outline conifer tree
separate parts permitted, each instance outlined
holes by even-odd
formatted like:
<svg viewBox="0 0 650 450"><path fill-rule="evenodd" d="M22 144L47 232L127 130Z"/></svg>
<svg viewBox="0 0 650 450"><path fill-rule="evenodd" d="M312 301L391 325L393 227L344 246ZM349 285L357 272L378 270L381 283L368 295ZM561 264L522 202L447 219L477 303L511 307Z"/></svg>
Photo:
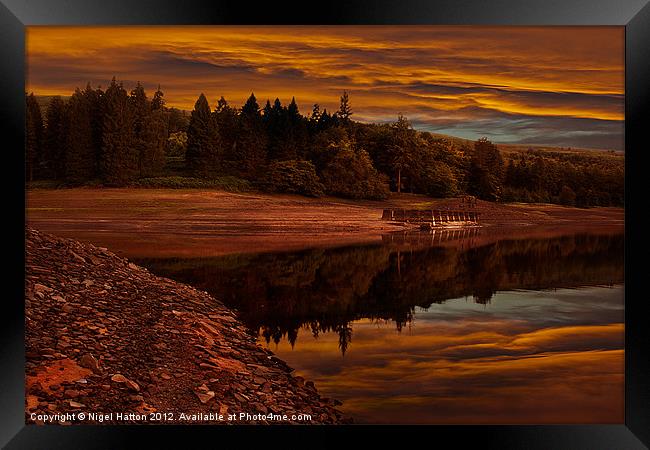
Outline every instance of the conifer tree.
<svg viewBox="0 0 650 450"><path fill-rule="evenodd" d="M318 122L320 118L321 113L320 111L320 107L318 103L317 103L313 105L312 113L310 119L313 121Z"/></svg>
<svg viewBox="0 0 650 450"><path fill-rule="evenodd" d="M46 124L44 144L45 146L44 157L42 163L46 178L61 179L65 176L65 153L67 141L67 130L68 124L66 103L58 96L54 96L50 101L46 113Z"/></svg>
<svg viewBox="0 0 650 450"><path fill-rule="evenodd" d="M134 115L134 130L138 155L139 177L150 177L160 174L164 164L164 152L168 131L168 124L164 113L162 97L164 95L159 86L153 100L149 101L142 86L139 82L131 92L130 100Z"/></svg>
<svg viewBox="0 0 650 450"><path fill-rule="evenodd" d="M78 89L77 89L68 102L68 117L69 121L66 145L65 150L65 177L67 181L75 184L79 184L92 178L95 173L95 153L91 117L91 106L86 96Z"/></svg>
<svg viewBox="0 0 650 450"><path fill-rule="evenodd" d="M241 175L246 178L254 178L266 163L267 145L266 134L260 113L260 109L253 92L242 108L239 117L239 133L237 143L237 157L239 161L239 171Z"/></svg>
<svg viewBox="0 0 650 450"><path fill-rule="evenodd" d="M168 122L164 111L160 109L151 109L149 113L145 127L142 131L140 137L143 143L142 149L143 151L140 156L141 160L141 164L140 177L151 177L160 175L165 165L165 148L167 144L168 134Z"/></svg>
<svg viewBox="0 0 650 450"><path fill-rule="evenodd" d="M222 155L221 146L221 141L215 116L211 112L207 99L203 93L201 93L192 112L188 129L188 138L187 145L186 160L191 171L197 176L208 177L212 175L220 168Z"/></svg>
<svg viewBox="0 0 650 450"><path fill-rule="evenodd" d="M236 150L239 124L237 112L236 108L231 107L222 95L217 103L217 106L214 112L223 150L223 169L228 172L233 172L238 164L236 154Z"/></svg>
<svg viewBox="0 0 650 450"><path fill-rule="evenodd" d="M264 122L266 123L270 120L272 112L272 107L269 99L267 99L265 106L262 111L262 114Z"/></svg>
<svg viewBox="0 0 650 450"><path fill-rule="evenodd" d="M129 101L131 104L134 115L134 129L137 135L141 130L145 124L147 114L150 106L144 88L138 80L135 88L130 93Z"/></svg>
<svg viewBox="0 0 650 450"><path fill-rule="evenodd" d="M149 125L149 137L145 136L151 142L150 149L151 151L145 155L145 165L147 169L143 175L146 176L154 176L159 174L163 169L165 165L165 149L169 135L169 120L165 109L165 100L162 99L164 95L158 84L158 88L154 94L151 103L151 113Z"/></svg>
<svg viewBox="0 0 650 450"><path fill-rule="evenodd" d="M101 173L102 177L107 184L117 186L122 186L136 179L139 174L139 155L135 135L135 116L128 93L114 78L105 93L106 103L106 108L103 125Z"/></svg>
<svg viewBox="0 0 650 450"><path fill-rule="evenodd" d="M241 110L242 115L252 119L257 119L260 114L260 110L259 105L253 92L250 96L246 101Z"/></svg>
<svg viewBox="0 0 650 450"><path fill-rule="evenodd" d="M130 105L133 112L134 122L134 135L138 156L138 174L141 178L145 170L144 161L147 150L148 143L145 138L144 133L149 121L150 111L150 106L143 87L138 81L136 87L131 91L129 99Z"/></svg>
<svg viewBox="0 0 650 450"><path fill-rule="evenodd" d="M338 118L340 119L342 123L347 124L350 120L350 118L353 113L349 102L349 98L348 94L345 90L340 99L340 107L337 113Z"/></svg>
<svg viewBox="0 0 650 450"><path fill-rule="evenodd" d="M297 104L295 100L295 97L292 97L292 99L287 109L288 115L290 121L298 121L300 118L300 116Z"/></svg>
<svg viewBox="0 0 650 450"><path fill-rule="evenodd" d="M29 182L34 179L39 163L42 159L44 130L42 117L40 108L33 93L26 97L26 116L25 139L26 152L25 155L27 172L26 177Z"/></svg>
<svg viewBox="0 0 650 450"><path fill-rule="evenodd" d="M101 168L103 139L103 126L105 110L105 102L104 93L100 87L93 90L89 82L82 93L88 105L89 110L93 144L93 177L100 177Z"/></svg>
<svg viewBox="0 0 650 450"><path fill-rule="evenodd" d="M282 107L280 99L276 97L273 104L273 112L278 118L282 113L283 107Z"/></svg>
<svg viewBox="0 0 650 450"><path fill-rule="evenodd" d="M217 105L214 111L218 113L222 112L228 108L230 108L228 103L224 96L221 96L219 100L217 101Z"/></svg>
<svg viewBox="0 0 650 450"><path fill-rule="evenodd" d="M306 122L300 114L294 96L287 109L287 117L285 127L285 142L283 150L280 154L280 159L286 160L301 159L306 155L307 142L308 138Z"/></svg>
<svg viewBox="0 0 650 450"><path fill-rule="evenodd" d="M319 130L322 131L326 130L330 127L332 126L332 117L328 112L326 108L325 108L321 114L320 114L318 123L319 125Z"/></svg>
<svg viewBox="0 0 650 450"><path fill-rule="evenodd" d="M408 120L404 116L400 114L397 121L392 125L393 137L392 142L389 148L389 163L395 174L395 181L397 192L401 192L403 174L413 168L416 163L414 156L417 144L415 131Z"/></svg>
<svg viewBox="0 0 650 450"><path fill-rule="evenodd" d="M274 160L278 160L282 147L285 143L285 132L286 108L282 106L281 101L276 97L272 107L269 101L264 111L263 121L265 125L267 137L267 158L272 161Z"/></svg>
<svg viewBox="0 0 650 450"><path fill-rule="evenodd" d="M151 104L151 109L154 110L163 110L165 103L163 97L165 96L161 90L161 88L159 84L158 87L152 99Z"/></svg>
<svg viewBox="0 0 650 450"><path fill-rule="evenodd" d="M278 97L270 109L265 106L264 123L266 125L267 141L267 156L269 161L283 161L300 159L304 156L308 137L306 123L300 113L294 96L291 101L288 107L283 107Z"/></svg>
<svg viewBox="0 0 650 450"><path fill-rule="evenodd" d="M319 128L319 121L321 113L319 104L315 103L313 106L311 115L306 119L308 135L308 137L310 144L314 135L318 132Z"/></svg>

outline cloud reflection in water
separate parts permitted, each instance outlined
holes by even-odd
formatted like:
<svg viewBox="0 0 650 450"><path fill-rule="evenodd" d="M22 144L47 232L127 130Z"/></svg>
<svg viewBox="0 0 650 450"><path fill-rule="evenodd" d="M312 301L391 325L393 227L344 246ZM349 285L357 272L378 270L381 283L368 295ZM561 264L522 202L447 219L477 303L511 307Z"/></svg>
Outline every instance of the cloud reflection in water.
<svg viewBox="0 0 650 450"><path fill-rule="evenodd" d="M314 339L309 330L301 329L294 349L285 341L269 346L302 375L314 381L322 393L344 400L343 409L359 422L414 423L623 423L624 354L623 287L619 285L611 288L597 287L551 291L521 291L496 293L490 305L481 305L465 299L456 299L424 309L417 308L412 323L399 334L392 323L379 323L364 319L353 322L353 343L343 358L340 353L338 333L327 332Z"/></svg>

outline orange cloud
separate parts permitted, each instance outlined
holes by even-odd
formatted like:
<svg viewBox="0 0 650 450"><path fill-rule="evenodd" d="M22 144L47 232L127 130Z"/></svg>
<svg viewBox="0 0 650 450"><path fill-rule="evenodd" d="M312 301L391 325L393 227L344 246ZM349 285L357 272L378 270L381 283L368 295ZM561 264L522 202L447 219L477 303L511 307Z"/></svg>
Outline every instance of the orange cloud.
<svg viewBox="0 0 650 450"><path fill-rule="evenodd" d="M459 129L460 134L471 132L464 123L469 120L511 142L538 133L516 131L514 126L526 120L542 123L544 118L567 118L573 122L563 131L569 140L585 133L600 137L602 144L622 140L624 78L623 27L453 27L431 26L306 26L257 27L209 26L151 26L143 27L27 27L27 89L41 95L67 95L76 87L90 83L106 85L113 75L128 85L141 80L149 90L161 83L169 105L190 110L201 91L214 103L222 95L239 106L253 90L260 101L277 97L287 103L294 95L304 113L308 113L314 103L335 111L341 90L350 90L357 120L391 120L400 112L416 118L416 126L434 131ZM607 136L603 138L602 121L608 122Z"/></svg>
<svg viewBox="0 0 650 450"><path fill-rule="evenodd" d="M398 423L623 423L624 354L623 349L624 325L620 323L597 325L571 325L523 331L520 324L509 320L417 322L413 329L403 331L401 335L386 332L386 326L362 319L354 324L353 343L343 359L338 356L338 336L334 333L323 334L317 340L308 335L308 330L301 330L295 350L283 341L275 350L283 359L300 361L301 374L316 381L317 386L323 393L343 400L345 411L362 421Z"/></svg>

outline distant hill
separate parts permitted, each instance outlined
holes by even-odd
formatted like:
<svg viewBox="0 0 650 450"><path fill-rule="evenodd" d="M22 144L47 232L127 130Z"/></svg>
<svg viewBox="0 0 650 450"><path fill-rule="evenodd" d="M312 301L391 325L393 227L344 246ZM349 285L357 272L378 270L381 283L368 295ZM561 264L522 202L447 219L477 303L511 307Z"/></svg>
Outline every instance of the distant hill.
<svg viewBox="0 0 650 450"><path fill-rule="evenodd" d="M531 144L509 144L497 143L498 150L505 156L514 153L521 153L526 152L530 149L537 151L558 153L573 154L596 153L606 155L610 155L614 157L624 157L624 151L616 150L586 148L564 147L557 147L545 145ZM460 147L466 146L473 147L474 141L468 139L432 132L430 134L438 138L445 139Z"/></svg>
<svg viewBox="0 0 650 450"><path fill-rule="evenodd" d="M510 153L519 153L528 151L530 148L536 151L549 152L571 154L598 153L599 155L617 157L624 157L624 151L618 150L599 149L587 148L563 147L558 147L530 144L496 144L502 154L506 155Z"/></svg>

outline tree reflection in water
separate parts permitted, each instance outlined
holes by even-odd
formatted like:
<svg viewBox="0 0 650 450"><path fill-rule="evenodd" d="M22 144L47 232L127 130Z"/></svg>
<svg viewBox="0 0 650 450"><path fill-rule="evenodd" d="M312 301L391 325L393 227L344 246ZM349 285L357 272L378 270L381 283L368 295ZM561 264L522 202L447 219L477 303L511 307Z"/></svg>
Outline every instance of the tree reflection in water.
<svg viewBox="0 0 650 450"><path fill-rule="evenodd" d="M351 322L364 318L376 321L393 321L398 331L411 321L416 307L425 308L452 298L471 297L475 303L488 304L496 291L520 289L540 290L544 289L622 283L624 235L575 234L544 239L505 239L485 245L475 242L478 230L458 230L448 233L393 234L384 237L382 244L323 249L312 249L297 252L235 255L213 258L164 259L145 259L136 261L157 274L187 283L208 292L239 312L242 319L253 332L277 344L285 337L294 346L300 328L310 329L313 336L332 331L339 334L339 349L344 354L352 342Z"/></svg>

